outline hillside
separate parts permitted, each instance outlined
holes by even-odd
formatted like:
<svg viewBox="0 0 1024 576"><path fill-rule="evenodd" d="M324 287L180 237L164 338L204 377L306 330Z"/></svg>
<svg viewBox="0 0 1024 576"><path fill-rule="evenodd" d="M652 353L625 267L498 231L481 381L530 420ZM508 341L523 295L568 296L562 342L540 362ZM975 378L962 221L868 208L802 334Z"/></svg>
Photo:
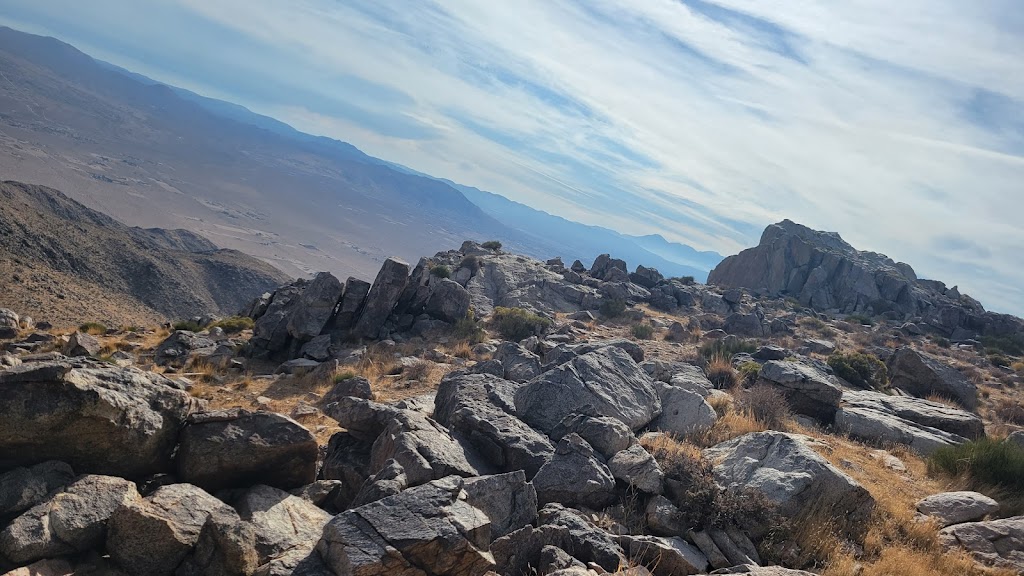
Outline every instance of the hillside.
<svg viewBox="0 0 1024 576"><path fill-rule="evenodd" d="M4 291L0 295L0 306L18 309L27 315L59 325L74 325L87 321L101 321L114 325L143 324L209 314L228 315L236 313L247 301L287 280L288 276L268 264L234 250L221 250L208 240L184 230L130 228L105 215L88 208L53 189L10 181L0 184L0 276L6 279Z"/></svg>

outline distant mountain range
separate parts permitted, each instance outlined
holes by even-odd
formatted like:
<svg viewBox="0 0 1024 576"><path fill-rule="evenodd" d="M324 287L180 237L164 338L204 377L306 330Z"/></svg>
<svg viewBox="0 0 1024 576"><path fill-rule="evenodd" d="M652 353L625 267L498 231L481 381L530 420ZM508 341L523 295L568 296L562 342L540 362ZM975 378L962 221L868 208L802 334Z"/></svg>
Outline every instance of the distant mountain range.
<svg viewBox="0 0 1024 576"><path fill-rule="evenodd" d="M221 245L257 256L296 276L327 269L341 276L373 274L387 255L414 258L421 253L457 247L463 239L500 239L510 250L539 258L579 259L587 263L600 253L610 253L634 265L654 266L669 276L691 275L702 281L722 256L663 240L660 236L627 236L605 228L584 225L525 206L496 194L440 179L367 155L347 142L302 133L288 125L235 104L198 95L94 59L57 40L0 28L0 70L7 81L0 83L0 172L3 177L54 186L88 205L134 225L194 230Z"/></svg>

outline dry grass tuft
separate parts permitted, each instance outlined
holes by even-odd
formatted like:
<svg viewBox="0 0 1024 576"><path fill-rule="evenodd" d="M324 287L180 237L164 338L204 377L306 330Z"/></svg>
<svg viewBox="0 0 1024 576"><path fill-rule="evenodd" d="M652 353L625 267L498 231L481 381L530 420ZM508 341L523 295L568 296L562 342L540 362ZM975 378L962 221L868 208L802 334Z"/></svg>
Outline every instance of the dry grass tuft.
<svg viewBox="0 0 1024 576"><path fill-rule="evenodd" d="M731 389L737 386L739 382L739 377L732 365L730 359L723 354L716 354L710 360L706 369L706 373L708 378L717 389Z"/></svg>
<svg viewBox="0 0 1024 576"><path fill-rule="evenodd" d="M686 441L700 447L708 447L751 433L764 431L769 429L748 410L739 409L734 404L726 404L722 406L713 406L721 416L712 427L704 431L691 433L685 437ZM721 408L725 413L718 412Z"/></svg>

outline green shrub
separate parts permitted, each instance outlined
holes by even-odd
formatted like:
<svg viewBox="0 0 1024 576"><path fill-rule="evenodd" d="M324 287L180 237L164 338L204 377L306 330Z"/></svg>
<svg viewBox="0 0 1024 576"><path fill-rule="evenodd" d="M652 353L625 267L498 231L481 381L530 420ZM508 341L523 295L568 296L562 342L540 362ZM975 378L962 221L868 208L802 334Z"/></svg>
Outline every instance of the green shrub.
<svg viewBox="0 0 1024 576"><path fill-rule="evenodd" d="M739 366L737 370L742 380L748 384L754 384L758 378L761 367L761 365L753 361L748 361Z"/></svg>
<svg viewBox="0 0 1024 576"><path fill-rule="evenodd" d="M354 378L356 377L356 373L351 370L345 370L334 375L333 382L336 383Z"/></svg>
<svg viewBox="0 0 1024 576"><path fill-rule="evenodd" d="M1018 335L1009 336L995 337L987 336L980 339L982 344L987 352L1015 356L1020 356L1024 355L1024 336Z"/></svg>
<svg viewBox="0 0 1024 576"><path fill-rule="evenodd" d="M501 250L502 244L500 241L493 240L485 242L481 245L485 249L495 251Z"/></svg>
<svg viewBox="0 0 1024 576"><path fill-rule="evenodd" d="M208 327L210 328L219 327L226 333L231 334L235 334L248 329L253 329L255 323L253 319L246 316L233 316L216 321Z"/></svg>
<svg viewBox="0 0 1024 576"><path fill-rule="evenodd" d="M87 322L79 325L79 331L92 335L101 335L106 334L107 330L106 326L100 323L96 322Z"/></svg>
<svg viewBox="0 0 1024 576"><path fill-rule="evenodd" d="M947 349L951 347L951 343L949 339L944 337L939 337L934 340L934 343L938 346L942 348L946 348Z"/></svg>
<svg viewBox="0 0 1024 576"><path fill-rule="evenodd" d="M464 318L456 322L452 330L452 334L458 341L465 341L471 344L476 344L482 342L486 339L486 332L477 321L471 309Z"/></svg>
<svg viewBox="0 0 1024 576"><path fill-rule="evenodd" d="M757 350L757 345L751 342L744 340L730 338L711 341L701 346L699 352L705 359L712 359L713 357L720 356L729 359L734 355L740 353L744 353L751 354Z"/></svg>
<svg viewBox="0 0 1024 576"><path fill-rule="evenodd" d="M173 324L173 329L177 331L178 330L194 332L200 332L203 328L199 323L191 320L186 321L180 321Z"/></svg>
<svg viewBox="0 0 1024 576"><path fill-rule="evenodd" d="M615 318L621 316L625 311L627 306L625 301L620 299L604 299L599 308L600 313L607 318Z"/></svg>
<svg viewBox="0 0 1024 576"><path fill-rule="evenodd" d="M647 340L651 339L654 333L654 329L652 325L648 323L640 323L632 326L631 331L634 337L638 339Z"/></svg>
<svg viewBox="0 0 1024 576"><path fill-rule="evenodd" d="M860 314L855 314L847 317L847 321L851 323L870 326L874 326L874 320L866 315Z"/></svg>
<svg viewBox="0 0 1024 576"><path fill-rule="evenodd" d="M1012 363L1010 359L1005 356L1001 354L990 354L987 358L992 365L998 367L1009 367Z"/></svg>
<svg viewBox="0 0 1024 576"><path fill-rule="evenodd" d="M449 278L451 274L451 271L449 267L444 265L438 265L432 267L430 271L431 275L440 278Z"/></svg>
<svg viewBox="0 0 1024 576"><path fill-rule="evenodd" d="M527 310L520 308L497 307L492 315L491 324L505 339L517 342L535 335L542 335L552 324L551 320L537 315Z"/></svg>
<svg viewBox="0 0 1024 576"><path fill-rule="evenodd" d="M847 354L835 352L827 360L828 365L834 370L835 374L855 386L862 388L883 389L888 386L888 377L886 365L873 355L855 352Z"/></svg>
<svg viewBox="0 0 1024 576"><path fill-rule="evenodd" d="M1000 441L989 438L981 438L964 444L941 447L934 452L928 460L928 469L930 474L943 474L949 476L966 478L974 489L999 487L1015 491L1024 490L1024 449L1015 443Z"/></svg>

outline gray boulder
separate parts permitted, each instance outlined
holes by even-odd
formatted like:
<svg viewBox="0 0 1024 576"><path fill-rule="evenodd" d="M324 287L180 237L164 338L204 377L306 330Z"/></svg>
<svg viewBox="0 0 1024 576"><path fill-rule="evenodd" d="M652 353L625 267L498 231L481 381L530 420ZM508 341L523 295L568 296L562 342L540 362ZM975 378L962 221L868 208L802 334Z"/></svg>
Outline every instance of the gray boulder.
<svg viewBox="0 0 1024 576"><path fill-rule="evenodd" d="M532 478L554 453L554 447L549 439L517 418L512 399L519 385L490 375L475 374L471 375L451 375L442 380L435 399L434 417L440 423L463 438L485 459L496 469L509 472L520 469L525 471L528 478Z"/></svg>
<svg viewBox="0 0 1024 576"><path fill-rule="evenodd" d="M395 258L388 258L383 264L366 298L362 309L353 329L354 334L360 337L371 339L375 339L379 337L381 329L394 309L407 285L410 271L409 264Z"/></svg>
<svg viewBox="0 0 1024 576"><path fill-rule="evenodd" d="M465 288L456 282L446 278L439 281L435 278L431 281L430 295L425 304L424 312L433 317L448 323L454 323L466 317L470 308L471 296Z"/></svg>
<svg viewBox="0 0 1024 576"><path fill-rule="evenodd" d="M701 551L680 537L665 538L649 536L624 536L619 538L620 544L634 562L650 568L651 573L655 576L679 576L705 573L709 564L707 559Z"/></svg>
<svg viewBox="0 0 1024 576"><path fill-rule="evenodd" d="M616 269L623 273L627 273L627 267L624 260L611 258L610 254L600 254L594 261L589 272L591 276L598 279L607 280L607 277L611 274L613 269Z"/></svg>
<svg viewBox="0 0 1024 576"><path fill-rule="evenodd" d="M337 402L346 397L352 397L370 400L374 400L375 396L372 390L369 380L363 377L356 376L343 379L335 382L331 389L321 398L321 402L324 406Z"/></svg>
<svg viewBox="0 0 1024 576"><path fill-rule="evenodd" d="M664 276L655 268L648 268L641 265L638 265L635 272L629 275L630 281L641 286L648 289L652 288L660 282L664 280Z"/></svg>
<svg viewBox="0 0 1024 576"><path fill-rule="evenodd" d="M759 374L759 382L778 388L783 392L794 412L813 417L826 424L831 423L839 406L843 391L824 374L811 366L795 362L779 361L769 361L763 365Z"/></svg>
<svg viewBox="0 0 1024 576"><path fill-rule="evenodd" d="M951 525L980 520L986 516L999 511L999 505L995 500L977 492L965 491L948 492L931 495L917 502L916 507L918 512L926 516L937 519L943 527Z"/></svg>
<svg viewBox="0 0 1024 576"><path fill-rule="evenodd" d="M891 443L904 444L924 456L941 447L963 443L969 439L957 433L970 434L974 439L984 434L983 423L976 415L941 404L917 398L902 396L892 396L870 391L843 391L843 406L837 411L834 424L837 428L859 439L880 444Z"/></svg>
<svg viewBox="0 0 1024 576"><path fill-rule="evenodd" d="M919 397L936 395L954 400L971 411L977 407L977 388L962 373L935 358L908 347L904 347L897 350L890 358L887 364L890 378L890 385L894 388L899 388Z"/></svg>
<svg viewBox="0 0 1024 576"><path fill-rule="evenodd" d="M42 362L25 364L0 373L0 396L7 402L3 417L0 421L0 469L34 464L48 460L62 460L80 472L100 473L132 478L171 470L178 433L188 416L200 408L202 402L177 388L165 377L135 368L73 368L70 364Z"/></svg>
<svg viewBox="0 0 1024 576"><path fill-rule="evenodd" d="M350 276L346 282L344 292L334 318L329 326L332 330L346 331L352 328L364 303L366 297L371 287L370 283Z"/></svg>
<svg viewBox="0 0 1024 576"><path fill-rule="evenodd" d="M939 531L939 542L949 550L954 551L961 549L965 550L983 563L1024 573L1024 515L984 522L976 522L953 525Z"/></svg>
<svg viewBox="0 0 1024 576"><path fill-rule="evenodd" d="M8 339L17 337L20 326L20 319L18 314L11 310L6 308L0 308L0 338Z"/></svg>
<svg viewBox="0 0 1024 576"><path fill-rule="evenodd" d="M481 576L495 567L493 557L487 552L491 539L491 523L487 516L464 500L463 480L457 477L449 477L426 484L340 514L325 526L317 550L331 573L340 576L358 574L367 576L401 574L457 574L465 576Z"/></svg>
<svg viewBox="0 0 1024 576"><path fill-rule="evenodd" d="M550 436L553 440L558 441L570 434L574 433L578 435L606 459L621 451L630 447L636 440L632 430L618 419L611 417L595 417L578 414L574 414L567 417L551 431Z"/></svg>
<svg viewBox="0 0 1024 576"><path fill-rule="evenodd" d="M227 508L222 508L210 514L200 531L198 539L192 552L186 556L176 571L174 576L227 576L250 575L254 573L259 565L259 558L256 548L256 536L253 524L243 521L235 511Z"/></svg>
<svg viewBox="0 0 1024 576"><path fill-rule="evenodd" d="M184 330L176 330L157 346L154 359L157 365L179 368L183 367L189 361L193 354L212 354L217 347L217 343L210 339L198 335L193 332Z"/></svg>
<svg viewBox="0 0 1024 576"><path fill-rule="evenodd" d="M576 434L570 434L560 441L551 460L540 469L532 481L537 491L538 499L542 504L555 502L571 506L580 505L593 509L601 509L615 501L615 480L607 466L596 456L592 447Z"/></svg>
<svg viewBox="0 0 1024 576"><path fill-rule="evenodd" d="M310 359L319 362L323 362L329 359L331 354L331 345L332 343L330 334L323 334L313 338L302 346L299 353L304 358Z"/></svg>
<svg viewBox="0 0 1024 576"><path fill-rule="evenodd" d="M232 487L246 487L257 482L287 489L303 486L315 480L318 454L317 440L306 428L284 415L266 412L252 412L237 409L193 414L181 433L177 461L178 478L211 491Z"/></svg>
<svg viewBox="0 0 1024 576"><path fill-rule="evenodd" d="M541 374L541 360L539 356L527 350L519 344L512 342L503 342L496 350L493 359L501 361L505 379L517 382L526 382Z"/></svg>
<svg viewBox="0 0 1024 576"><path fill-rule="evenodd" d="M626 449L618 452L609 459L607 465L608 469L614 478L647 494L661 494L664 486L664 474L652 455L638 442Z"/></svg>
<svg viewBox="0 0 1024 576"><path fill-rule="evenodd" d="M71 482L75 476L71 467L65 463L57 461L48 461L28 468L20 467L8 471L0 475L0 522L11 516L19 514L41 502L53 491Z"/></svg>
<svg viewBox="0 0 1024 576"><path fill-rule="evenodd" d="M724 330L729 334L744 337L762 337L768 335L770 332L768 327L764 321L763 315L753 312L747 313L735 313L726 317L724 325Z"/></svg>
<svg viewBox="0 0 1024 576"><path fill-rule="evenodd" d="M784 517L795 518L824 513L838 523L837 527L854 537L863 534L874 507L874 500L868 491L850 477L836 468L810 448L798 436L774 431L748 434L715 446L704 451L705 456L716 462L714 473L717 483L726 489L752 489L760 492L777 505Z"/></svg>
<svg viewBox="0 0 1024 576"><path fill-rule="evenodd" d="M98 339L91 335L82 332L76 331L70 337L68 342L64 345L63 350L64 355L70 357L97 356L102 348L102 346Z"/></svg>
<svg viewBox="0 0 1024 576"><path fill-rule="evenodd" d="M617 418L634 430L644 427L661 412L660 399L651 379L628 354L615 347L606 347L578 357L534 379L518 390L515 396L516 413L528 423L544 431L551 431L566 415L582 413L594 416L609 416Z"/></svg>
<svg viewBox="0 0 1024 576"><path fill-rule="evenodd" d="M234 514L234 510L198 487L188 484L172 484L160 488L144 499L127 502L115 510L109 521L106 548L112 559L129 573L156 576L171 576L197 543L203 527L211 514Z"/></svg>
<svg viewBox="0 0 1024 576"><path fill-rule="evenodd" d="M714 425L718 418L717 413L701 394L678 386L659 383L658 388L662 406L662 412L651 424L651 428L681 437L687 434L704 431Z"/></svg>
<svg viewBox="0 0 1024 576"><path fill-rule="evenodd" d="M0 553L13 562L23 564L46 558L68 555L93 549L104 542L108 520L117 508L141 499L133 482L109 476L86 475L53 494L12 521L0 534Z"/></svg>
<svg viewBox="0 0 1024 576"><path fill-rule="evenodd" d="M526 481L526 476L522 470L504 474L478 477L464 480L463 488L467 496L467 503L486 514L491 523L491 539L496 539L534 523L537 519L538 499L534 486Z"/></svg>
<svg viewBox="0 0 1024 576"><path fill-rule="evenodd" d="M247 491L235 502L235 506L242 521L250 525L254 535L254 546L257 553L257 564L261 565L293 548L301 547L312 548L319 539L323 528L332 516L320 508L300 498L278 489L264 485L256 485Z"/></svg>
<svg viewBox="0 0 1024 576"><path fill-rule="evenodd" d="M348 508L356 497L360 489L372 474L369 466L372 443L356 438L348 432L337 432L329 440L321 472L321 477L326 480L339 480L342 484L333 494L333 506L340 511Z"/></svg>
<svg viewBox="0 0 1024 576"><path fill-rule="evenodd" d="M581 512L554 503L545 505L539 512L538 525L550 535L561 532L562 538L554 544L565 550L572 550L573 556L586 563L595 563L606 571L612 572L627 564L626 555L616 540L612 535L591 523Z"/></svg>
<svg viewBox="0 0 1024 576"><path fill-rule="evenodd" d="M336 307L344 292L344 287L340 281L328 272L319 272L299 295L287 322L287 331L290 336L301 342L309 341L321 334L334 312Z"/></svg>
<svg viewBox="0 0 1024 576"><path fill-rule="evenodd" d="M891 395L872 391L844 390L842 399L844 406L856 406L891 413L905 420L970 439L976 439L985 435L984 423L980 417L975 414L943 404L909 396Z"/></svg>

